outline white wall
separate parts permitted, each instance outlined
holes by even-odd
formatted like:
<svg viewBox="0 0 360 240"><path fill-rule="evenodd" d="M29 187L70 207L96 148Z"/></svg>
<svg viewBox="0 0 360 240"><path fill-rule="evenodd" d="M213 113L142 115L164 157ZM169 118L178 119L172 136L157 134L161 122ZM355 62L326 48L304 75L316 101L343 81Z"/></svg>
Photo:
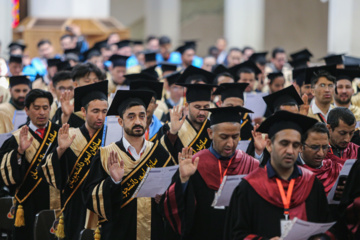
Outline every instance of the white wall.
<svg viewBox="0 0 360 240"><path fill-rule="evenodd" d="M8 55L7 51L7 47L10 42L11 42L12 38L12 30L11 26L12 22L12 18L11 14L12 6L11 1L5 0L6 1L2 0L0 2L0 33L1 49L0 56L6 56Z"/></svg>

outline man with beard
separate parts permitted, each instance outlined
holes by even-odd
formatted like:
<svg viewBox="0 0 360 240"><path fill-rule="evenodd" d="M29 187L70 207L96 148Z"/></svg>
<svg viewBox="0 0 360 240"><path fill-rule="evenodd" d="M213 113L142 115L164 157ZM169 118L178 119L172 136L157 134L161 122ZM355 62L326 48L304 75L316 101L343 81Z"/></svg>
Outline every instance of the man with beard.
<svg viewBox="0 0 360 240"><path fill-rule="evenodd" d="M0 116L1 114L0 123L0 133L7 133L12 131L14 127L13 123L15 112L18 111L24 110L25 104L25 96L30 90L31 83L29 79L25 76L14 76L9 78L9 87L11 97L9 102L0 104Z"/></svg>
<svg viewBox="0 0 360 240"><path fill-rule="evenodd" d="M343 165L346 160L351 159L357 159L358 153L359 145L351 142L350 141L355 131L356 120L352 112L347 108L341 107L337 107L330 111L328 118L327 127L329 129L330 137L330 148L326 157L326 158L339 163Z"/></svg>
<svg viewBox="0 0 360 240"><path fill-rule="evenodd" d="M312 172L296 165L296 160L301 149L301 134L304 133L317 122L315 119L305 116L284 111L279 111L264 121L261 125L258 130L263 133L267 133L269 137L266 147L271 155L271 159L264 168L258 168L246 176L242 180L233 193L228 211L224 232L224 239L268 239L275 240L279 238L284 230L282 226L285 221L294 219L296 217L302 220L319 223L328 222L330 218L328 203L322 185Z"/></svg>
<svg viewBox="0 0 360 240"><path fill-rule="evenodd" d="M292 72L293 82L293 84L300 95L301 96L303 96L305 93L307 96L307 98L309 102L311 102L314 96L313 97L311 86L311 79L307 79L306 76L306 68L302 68L298 69L294 69Z"/></svg>
<svg viewBox="0 0 360 240"><path fill-rule="evenodd" d="M163 206L166 218L172 228L178 235L182 239L222 239L224 232L224 224L227 208L215 208L211 206L216 192L219 188L225 176L247 174L259 167L259 162L241 150L236 150L240 135L241 127L240 121L242 116L240 115L251 111L245 108L237 106L238 107L225 107L206 109L212 113L210 117L211 125L207 130L212 142L210 148L202 150L197 153L193 156L193 149L186 147L178 154L179 164L179 172L175 174L174 182L168 189L165 194Z"/></svg>
<svg viewBox="0 0 360 240"><path fill-rule="evenodd" d="M177 106L170 110L170 122L166 124L160 129L158 134L162 144L170 153L177 161L177 154L185 147L192 147L194 153L207 148L210 147L211 141L206 130L210 125L208 118L208 113L205 109L210 107L211 92L214 85L200 84L176 84L187 88L186 95L185 111L188 112L188 116L183 116L183 106Z"/></svg>
<svg viewBox="0 0 360 240"><path fill-rule="evenodd" d="M308 116L316 119L322 122L327 123L327 118L330 111L333 107L331 103L333 99L336 78L329 72L335 70L331 67L327 66L320 67L306 68L306 78L311 79L311 83L312 91L314 98L309 109Z"/></svg>
<svg viewBox="0 0 360 240"><path fill-rule="evenodd" d="M108 115L119 115L119 123L125 131L122 139L105 147L101 147L99 152L92 161L90 171L83 187L83 197L87 208L99 215L101 226L101 239L105 240L122 239L142 239L146 240L155 239L163 239L164 224L162 217L158 211L158 201L150 198L131 198L141 181L148 167L152 168L157 167L164 167L174 163L170 155L158 142L150 142L144 139L146 123L146 110L153 94L147 91L118 90L108 111Z"/></svg>
<svg viewBox="0 0 360 240"><path fill-rule="evenodd" d="M0 150L0 167L1 173L0 186L7 186L11 192L15 192L15 202L14 206L15 212L15 222L13 232L13 239L17 240L28 239L33 239L34 235L34 227L35 215L42 210L49 209L58 209L60 206L60 193L54 188L48 185L39 174L37 167L45 155L56 143L59 126L52 124L49 120L49 114L53 98L51 93L38 89L33 89L25 96L25 111L30 120L25 126L13 132L11 137L4 143Z"/></svg>
<svg viewBox="0 0 360 240"><path fill-rule="evenodd" d="M62 219L64 223L64 233L57 229L56 235L61 238L72 239L79 239L80 233L85 224L86 214L86 208L83 203L80 189L89 171L92 158L94 156L101 145L103 134L103 127L108 108L107 99L107 81L97 83L77 88L75 90L75 111L81 111L85 118L85 123L79 128L69 128L69 124L64 124L59 130L57 146L43 159L38 169L47 183L53 187L61 191L61 210L56 217Z"/></svg>
<svg viewBox="0 0 360 240"><path fill-rule="evenodd" d="M299 153L297 160L297 164L306 168L313 172L323 185L326 195L328 194L335 183L337 179L342 168L341 164L330 160L325 158L327 154L329 147L329 131L324 123L318 122L312 127L304 134L302 136L302 152Z"/></svg>

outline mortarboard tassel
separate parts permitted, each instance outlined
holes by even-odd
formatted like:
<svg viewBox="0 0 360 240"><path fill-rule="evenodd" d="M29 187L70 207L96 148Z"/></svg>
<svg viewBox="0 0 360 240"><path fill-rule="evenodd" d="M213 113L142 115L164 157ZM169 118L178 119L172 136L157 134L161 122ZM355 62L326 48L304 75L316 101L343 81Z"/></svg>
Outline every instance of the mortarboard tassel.
<svg viewBox="0 0 360 240"><path fill-rule="evenodd" d="M65 238L64 225L64 221L63 216L62 214L59 218L59 222L56 228L55 235L57 237L61 239Z"/></svg>
<svg viewBox="0 0 360 240"><path fill-rule="evenodd" d="M100 240L101 238L100 230L99 225L100 224L98 224L96 229L94 233L94 240Z"/></svg>
<svg viewBox="0 0 360 240"><path fill-rule="evenodd" d="M24 211L23 207L20 203L17 208L15 220L15 222L14 226L17 227L21 227L25 226Z"/></svg>

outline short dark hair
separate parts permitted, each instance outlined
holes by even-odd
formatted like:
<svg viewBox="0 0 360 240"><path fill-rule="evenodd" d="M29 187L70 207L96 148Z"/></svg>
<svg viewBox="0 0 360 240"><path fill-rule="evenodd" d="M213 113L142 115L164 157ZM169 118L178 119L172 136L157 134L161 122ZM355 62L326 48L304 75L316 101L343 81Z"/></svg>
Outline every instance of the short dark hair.
<svg viewBox="0 0 360 240"><path fill-rule="evenodd" d="M234 47L233 47L229 49L228 54L229 54L234 51L241 52L242 52L240 48Z"/></svg>
<svg viewBox="0 0 360 240"><path fill-rule="evenodd" d="M99 80L101 80L103 76L102 71L95 65L93 63L87 62L88 63L84 63L76 65L73 69L71 73L71 79L72 77L73 81L77 81L80 78L88 76L91 72L95 73L95 74Z"/></svg>
<svg viewBox="0 0 360 240"><path fill-rule="evenodd" d="M240 74L243 73L254 73L255 75L255 71L251 68L245 67L241 68L237 71L237 77L241 78L240 77ZM256 79L256 76L255 77Z"/></svg>
<svg viewBox="0 0 360 240"><path fill-rule="evenodd" d="M316 75L312 77L311 82L311 86L314 87L315 85L321 77L325 77L328 80L334 83L335 85L336 79L336 78L327 71L321 70L315 74Z"/></svg>
<svg viewBox="0 0 360 240"><path fill-rule="evenodd" d="M325 123L319 122L318 122L309 129L303 134L302 133L301 143L304 144L307 139L309 134L314 132L315 133L320 133L327 134L328 138L330 137L328 128L327 128Z"/></svg>
<svg viewBox="0 0 360 240"><path fill-rule="evenodd" d="M149 35L146 40L146 43L148 43L152 40L157 39L157 37L153 35Z"/></svg>
<svg viewBox="0 0 360 240"><path fill-rule="evenodd" d="M143 103L139 100L135 99L130 99L126 106L126 107L123 108L119 113L120 118L123 118L123 115L127 109L129 109L135 106L144 106L145 110L146 113L146 108Z"/></svg>
<svg viewBox="0 0 360 240"><path fill-rule="evenodd" d="M50 40L46 39L43 39L39 41L37 45L37 48L39 48L43 45L46 44L50 44L51 46L51 44Z"/></svg>
<svg viewBox="0 0 360 240"><path fill-rule="evenodd" d="M29 110L31 103L33 103L36 99L41 98L47 98L49 101L49 106L51 106L53 102L53 97L51 93L50 92L39 89L33 89L26 95L25 100L25 108L26 106Z"/></svg>
<svg viewBox="0 0 360 240"><path fill-rule="evenodd" d="M272 54L272 58L275 58L278 53L285 53L285 50L284 49L280 47L277 47L273 49Z"/></svg>
<svg viewBox="0 0 360 240"><path fill-rule="evenodd" d="M249 46L245 46L242 51L243 55L244 54L246 50L253 50L255 49Z"/></svg>
<svg viewBox="0 0 360 240"><path fill-rule="evenodd" d="M52 79L53 86L56 87L57 84L61 81L72 79L71 75L71 71L64 70L66 71L62 71L55 73L55 74Z"/></svg>
<svg viewBox="0 0 360 240"><path fill-rule="evenodd" d="M353 113L348 108L342 107L336 107L330 111L327 118L327 122L330 126L332 130L339 126L339 123L341 119L345 124L349 126L352 125L356 122L356 119Z"/></svg>
<svg viewBox="0 0 360 240"><path fill-rule="evenodd" d="M170 44L171 43L171 39L167 36L163 36L159 38L159 45Z"/></svg>
<svg viewBox="0 0 360 240"><path fill-rule="evenodd" d="M68 38L73 39L74 37L74 36L69 34L65 34L61 36L60 39L61 40L62 40L66 38Z"/></svg>
<svg viewBox="0 0 360 240"><path fill-rule="evenodd" d="M213 84L217 85L218 83L218 79L223 76L229 77L233 79L234 79L234 76L231 74L227 72L225 72L218 74L214 79Z"/></svg>

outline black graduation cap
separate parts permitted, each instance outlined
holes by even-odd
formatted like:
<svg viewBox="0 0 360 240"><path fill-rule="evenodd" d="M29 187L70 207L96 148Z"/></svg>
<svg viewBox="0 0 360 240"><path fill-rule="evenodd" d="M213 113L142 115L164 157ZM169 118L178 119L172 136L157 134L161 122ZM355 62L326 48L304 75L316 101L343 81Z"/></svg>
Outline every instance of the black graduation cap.
<svg viewBox="0 0 360 240"><path fill-rule="evenodd" d="M223 102L226 98L233 97L240 98L244 100L244 96L243 94L246 88L249 84L247 83L222 83L224 84L220 84L219 86L213 94L214 95L221 95L221 99Z"/></svg>
<svg viewBox="0 0 360 240"><path fill-rule="evenodd" d="M88 85L80 87L75 88L74 93L74 111L80 111L82 106L83 107L91 101L96 99L101 100L108 100L107 96L108 92L108 81L106 80L107 81L103 81Z"/></svg>
<svg viewBox="0 0 360 240"><path fill-rule="evenodd" d="M264 97L263 98L268 107L271 112L275 112L276 108L282 105L295 105L299 106L303 104L304 104L301 98L293 85L288 86L290 87L285 88L274 93L268 95Z"/></svg>
<svg viewBox="0 0 360 240"><path fill-rule="evenodd" d="M143 80L136 80L130 82L130 90L145 90L150 91L154 94L153 95L157 100L161 100L162 96L163 87L163 83L161 82L155 82Z"/></svg>
<svg viewBox="0 0 360 240"><path fill-rule="evenodd" d="M162 72L171 71L176 71L177 69L177 64L174 64L166 62L162 62L158 65L161 65L161 68Z"/></svg>
<svg viewBox="0 0 360 240"><path fill-rule="evenodd" d="M120 49L124 47L130 46L131 42L130 40L122 40L116 43L118 47L118 49Z"/></svg>
<svg viewBox="0 0 360 240"><path fill-rule="evenodd" d="M324 59L326 65L336 65L345 63L343 61L343 55L345 54L339 54L337 55L334 54L321 58Z"/></svg>
<svg viewBox="0 0 360 240"><path fill-rule="evenodd" d="M25 84L30 86L31 82L29 78L26 76L23 75L19 76L13 76L9 77L9 84L10 88L17 85L21 84Z"/></svg>
<svg viewBox="0 0 360 240"><path fill-rule="evenodd" d="M112 63L113 68L114 67L119 66L126 67L126 62L129 57L127 56L120 55L116 54L112 55L109 59L109 61L113 62Z"/></svg>
<svg viewBox="0 0 360 240"><path fill-rule="evenodd" d="M101 56L100 50L94 47L89 49L83 53L84 57L84 60L86 60L90 59L95 56Z"/></svg>
<svg viewBox="0 0 360 240"><path fill-rule="evenodd" d="M268 53L268 51L264 52L253 53L250 57L249 60L253 61L255 63L259 63L261 65L265 65L267 61L266 60L266 56Z"/></svg>
<svg viewBox="0 0 360 240"><path fill-rule="evenodd" d="M324 65L326 66L320 66L316 67L306 68L306 72L305 81L306 84L310 84L313 78L314 77L318 75L319 73L323 72L327 72L333 76L335 76L336 72L336 65L328 65L330 66Z"/></svg>
<svg viewBox="0 0 360 240"><path fill-rule="evenodd" d="M359 78L360 76L360 69L336 69L336 73L335 74L336 80L340 80L345 79L351 81L352 81L356 78Z"/></svg>
<svg viewBox="0 0 360 240"><path fill-rule="evenodd" d="M181 46L180 46L174 51L180 52L182 54L188 49L192 49L196 51L196 40L188 40L183 42L185 43L185 44Z"/></svg>
<svg viewBox="0 0 360 240"><path fill-rule="evenodd" d="M131 81L139 80L143 80L149 82L157 82L158 80L157 78L152 75L151 75L147 73L141 72L143 73L128 74L124 75L125 79Z"/></svg>
<svg viewBox="0 0 360 240"><path fill-rule="evenodd" d="M120 114L123 110L127 108L128 104L133 101L139 103L137 104L142 105L145 107L145 111L146 110L153 96L153 93L149 91L137 90L118 90L115 95L113 99L110 107L108 111L107 116L116 115L120 115Z"/></svg>
<svg viewBox="0 0 360 240"><path fill-rule="evenodd" d="M308 67L307 63L311 60L308 58L302 58L304 59L299 59L291 61L289 61L289 64L295 69L303 68L307 68Z"/></svg>
<svg viewBox="0 0 360 240"><path fill-rule="evenodd" d="M59 71L72 70L72 68L68 60L64 60L66 61L60 61L60 62L56 64L57 69L58 73Z"/></svg>
<svg viewBox="0 0 360 240"><path fill-rule="evenodd" d="M189 65L191 66L188 66L180 77L178 81L178 83L189 83L193 80L200 80L208 84L212 84L214 80L215 76L214 74L208 71Z"/></svg>
<svg viewBox="0 0 360 240"><path fill-rule="evenodd" d="M197 101L210 101L211 99L211 92L214 87L218 87L217 85L203 84L192 84L180 83L176 83L176 85L181 85L179 86L187 87L186 95L186 99L189 103Z"/></svg>
<svg viewBox="0 0 360 240"><path fill-rule="evenodd" d="M20 55L10 55L9 59L9 63L15 62L16 63L22 64L22 56Z"/></svg>
<svg viewBox="0 0 360 240"><path fill-rule="evenodd" d="M304 50L301 50L291 54L290 55L293 61L301 59L309 59L313 56L311 52L307 49L302 49Z"/></svg>
<svg viewBox="0 0 360 240"><path fill-rule="evenodd" d="M48 67L58 66L56 65L61 62L61 59L57 58L49 58L51 59L47 59L47 63Z"/></svg>
<svg viewBox="0 0 360 240"><path fill-rule="evenodd" d="M103 49L101 48L106 48L108 45L108 39L103 40L99 41L94 44L93 48L95 48L99 50Z"/></svg>
<svg viewBox="0 0 360 240"><path fill-rule="evenodd" d="M235 122L240 123L242 118L241 113L252 113L254 112L246 108L239 106L235 106L237 107L228 107L210 108L202 109L202 110L208 111L212 113L210 116L210 125L212 126L220 123L229 122Z"/></svg>
<svg viewBox="0 0 360 240"><path fill-rule="evenodd" d="M277 72L275 73L269 73L267 76L267 77L270 81L271 84L274 80L275 79L279 77L283 77L284 76L282 72Z"/></svg>
<svg viewBox="0 0 360 240"><path fill-rule="evenodd" d="M278 111L266 119L260 126L257 130L258 131L263 133L267 133L270 140L277 132L287 129L292 129L297 131L301 134L305 133L311 127L318 122L316 119L299 114L292 113L287 111Z"/></svg>
<svg viewBox="0 0 360 240"><path fill-rule="evenodd" d="M159 78L159 76L155 69L157 66L158 65L153 65L155 66L152 66L148 68L141 70L141 73L144 73L149 75L157 79Z"/></svg>
<svg viewBox="0 0 360 240"><path fill-rule="evenodd" d="M301 87L301 85L302 87L305 81L305 84L310 84L310 82L306 82L305 79L306 81L306 68L300 68L298 69L293 69L292 71L292 75L293 81L296 81L297 85Z"/></svg>
<svg viewBox="0 0 360 240"><path fill-rule="evenodd" d="M80 49L77 47L70 49L65 49L64 52L65 55L72 53L70 54L74 54L78 56L80 55Z"/></svg>
<svg viewBox="0 0 360 240"><path fill-rule="evenodd" d="M248 60L244 62L236 65L230 68L229 69L229 70L236 80L240 79L239 78L239 74L238 74L241 69L248 69L252 70L255 74L255 76L256 76L261 73L261 71L256 65L253 61Z"/></svg>
<svg viewBox="0 0 360 240"><path fill-rule="evenodd" d="M23 52L25 50L27 46L24 44L17 42L11 42L8 46L8 48L11 48L16 46L17 47L21 48Z"/></svg>
<svg viewBox="0 0 360 240"><path fill-rule="evenodd" d="M230 70L229 72L229 69L223 65L221 64L220 64L216 66L212 69L212 73L216 76L221 75L219 74L227 73L232 74Z"/></svg>
<svg viewBox="0 0 360 240"><path fill-rule="evenodd" d="M145 62L157 61L156 60L156 52L154 51L145 51L143 52L145 57Z"/></svg>
<svg viewBox="0 0 360 240"><path fill-rule="evenodd" d="M170 86L176 83L180 77L181 76L181 72L179 71L175 71L177 72L174 72L163 77L164 78L166 78L168 83L168 86Z"/></svg>
<svg viewBox="0 0 360 240"><path fill-rule="evenodd" d="M142 40L132 40L130 41L134 44L132 45L143 45L144 41Z"/></svg>

